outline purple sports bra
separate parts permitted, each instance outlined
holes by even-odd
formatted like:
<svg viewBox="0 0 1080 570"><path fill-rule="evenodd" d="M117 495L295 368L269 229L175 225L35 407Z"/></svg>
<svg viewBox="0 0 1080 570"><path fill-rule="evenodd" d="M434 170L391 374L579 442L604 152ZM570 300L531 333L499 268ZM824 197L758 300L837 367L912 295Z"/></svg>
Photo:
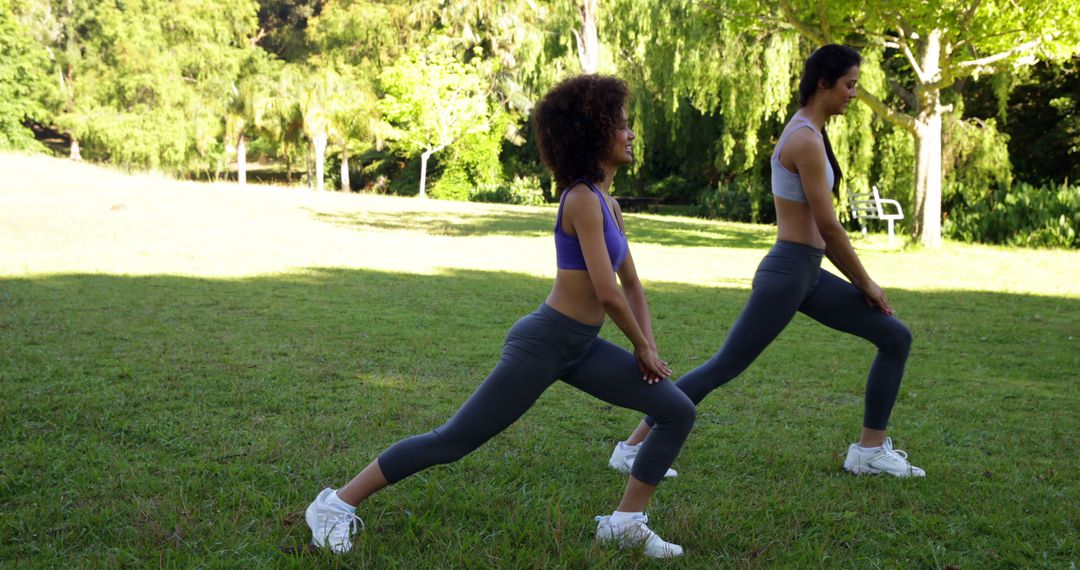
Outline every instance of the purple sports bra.
<svg viewBox="0 0 1080 570"><path fill-rule="evenodd" d="M604 239L613 270L617 272L626 257L628 252L628 242L626 236L618 227L602 193L588 179L581 179L571 184L562 194L560 201L554 233L557 265L558 269L579 270L588 270L583 256L578 238L565 233L562 228L561 223L564 199L568 191L579 182L583 182L597 195L604 213Z"/></svg>

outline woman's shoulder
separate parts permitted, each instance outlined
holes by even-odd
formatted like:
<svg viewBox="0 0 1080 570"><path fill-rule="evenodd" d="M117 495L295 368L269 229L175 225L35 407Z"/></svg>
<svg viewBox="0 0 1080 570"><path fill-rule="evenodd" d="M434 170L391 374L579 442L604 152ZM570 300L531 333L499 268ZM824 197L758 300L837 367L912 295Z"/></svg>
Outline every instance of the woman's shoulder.
<svg viewBox="0 0 1080 570"><path fill-rule="evenodd" d="M564 202L568 203L572 201L575 203L580 203L586 200L595 201L595 193L587 182L583 180L575 183L563 191L564 195L563 198Z"/></svg>
<svg viewBox="0 0 1080 570"><path fill-rule="evenodd" d="M582 181L574 184L564 191L563 203L564 207L564 215L568 214L576 218L583 214L589 218L602 218L602 211L595 207L598 203L596 194L586 182Z"/></svg>
<svg viewBox="0 0 1080 570"><path fill-rule="evenodd" d="M795 153L824 151L824 144L821 135L807 125L801 125L799 126L793 126L793 132L791 132L785 145L785 149Z"/></svg>

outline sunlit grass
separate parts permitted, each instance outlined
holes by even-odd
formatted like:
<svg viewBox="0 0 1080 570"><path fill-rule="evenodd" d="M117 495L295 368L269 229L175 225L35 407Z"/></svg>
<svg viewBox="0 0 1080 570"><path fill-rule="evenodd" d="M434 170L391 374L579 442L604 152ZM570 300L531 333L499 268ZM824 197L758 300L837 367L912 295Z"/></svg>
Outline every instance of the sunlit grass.
<svg viewBox="0 0 1080 570"><path fill-rule="evenodd" d="M870 346L799 316L748 372L703 402L694 432L676 465L682 476L662 486L650 514L658 531L688 548L686 559L660 565L591 544L592 516L611 509L625 480L605 467L610 447L638 418L557 383L519 423L456 465L432 469L377 496L361 510L369 527L356 553L342 559L280 552L308 540L300 512L320 487L340 484L397 438L432 429L452 414L494 364L507 327L538 304L550 288L554 209L514 207L175 182L151 176L131 176L59 160L0 155L0 560L0 566L449 567L941 567L1069 567L1079 562L1080 490L1076 444L1080 358L1080 252L1021 250L947 243L942 249L889 248L883 235L853 238L870 272L887 290L916 339L891 433L931 475L924 481L857 479L840 472L844 449L857 432ZM753 270L773 236L769 227L650 215L627 215L635 258L648 287L662 353L682 374L714 353L745 301ZM604 336L626 344L610 324Z"/></svg>

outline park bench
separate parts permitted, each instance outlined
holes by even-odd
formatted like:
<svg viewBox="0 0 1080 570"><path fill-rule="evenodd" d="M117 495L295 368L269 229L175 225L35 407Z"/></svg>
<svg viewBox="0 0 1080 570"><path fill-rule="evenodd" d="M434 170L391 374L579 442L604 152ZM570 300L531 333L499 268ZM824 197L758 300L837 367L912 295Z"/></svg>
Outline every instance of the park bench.
<svg viewBox="0 0 1080 570"><path fill-rule="evenodd" d="M650 211L654 213L658 212L659 206L659 198L653 197L644 197L638 196L636 197L616 197L621 210L625 212Z"/></svg>
<svg viewBox="0 0 1080 570"><path fill-rule="evenodd" d="M904 218L900 204L895 200L881 198L878 188L874 185L870 193L855 193L849 198L852 216L858 220L863 234L867 233L865 219L877 219L886 221L888 227L889 245L893 245L894 235L894 224L896 220L900 220ZM885 213L885 206L891 206L895 208L895 213Z"/></svg>

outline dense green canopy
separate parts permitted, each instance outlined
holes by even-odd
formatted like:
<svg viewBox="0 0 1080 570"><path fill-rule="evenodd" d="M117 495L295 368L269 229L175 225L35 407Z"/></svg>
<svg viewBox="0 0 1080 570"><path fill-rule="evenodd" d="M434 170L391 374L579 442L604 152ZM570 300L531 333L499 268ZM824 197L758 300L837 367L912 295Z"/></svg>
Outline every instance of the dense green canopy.
<svg viewBox="0 0 1080 570"><path fill-rule="evenodd" d="M59 132L70 156L196 177L247 179L248 160L259 163L258 176L292 180L301 163L310 187L409 194L427 193L440 198L532 202L558 193L538 163L528 124L532 103L556 81L587 68L624 77L634 89L630 112L641 160L616 180L617 193L654 196L700 215L766 222L773 219L766 160L780 129L795 108L794 90L804 57L824 42L848 43L863 53L861 104L829 123L829 133L845 175L838 212L849 194L876 185L906 208L905 228L933 245L941 231L959 238L1077 246L1079 195L1072 185L1080 171L1080 97L1076 89L1080 51L1080 1L972 0L899 5L884 0L829 2L798 0L626 0L555 2L528 0L109 0L0 0L0 148L40 149L46 133Z"/></svg>

